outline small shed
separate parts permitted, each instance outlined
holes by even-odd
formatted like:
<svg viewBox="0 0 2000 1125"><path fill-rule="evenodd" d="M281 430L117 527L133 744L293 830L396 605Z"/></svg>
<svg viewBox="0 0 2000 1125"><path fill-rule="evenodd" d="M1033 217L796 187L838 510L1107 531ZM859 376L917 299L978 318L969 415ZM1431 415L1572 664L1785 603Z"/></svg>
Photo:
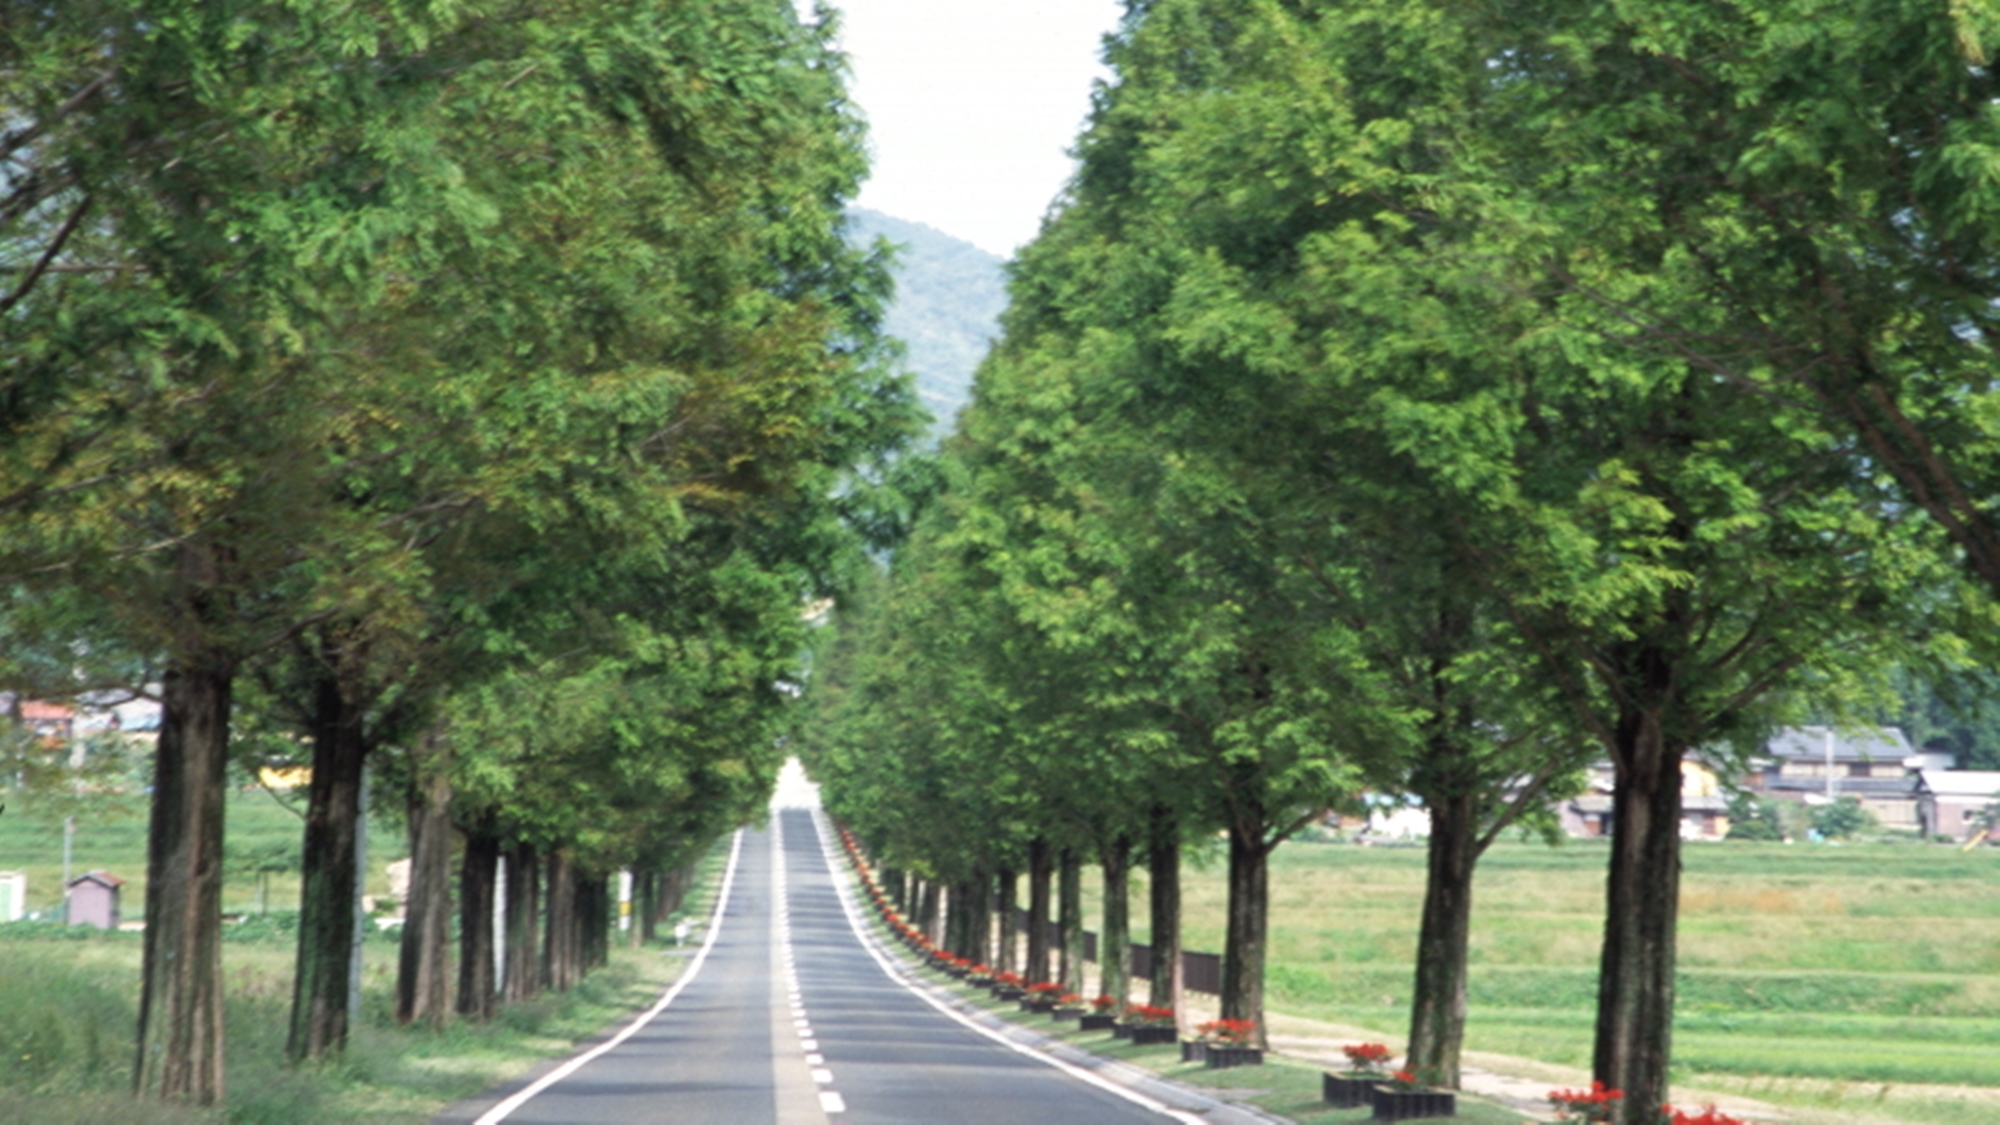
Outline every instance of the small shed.
<svg viewBox="0 0 2000 1125"><path fill-rule="evenodd" d="M24 916L27 890L27 877L23 871L0 871L0 922L19 921Z"/></svg>
<svg viewBox="0 0 2000 1125"><path fill-rule="evenodd" d="M100 870L89 872L67 883L66 920L69 925L89 925L106 930L116 930L120 922L120 893L125 881Z"/></svg>

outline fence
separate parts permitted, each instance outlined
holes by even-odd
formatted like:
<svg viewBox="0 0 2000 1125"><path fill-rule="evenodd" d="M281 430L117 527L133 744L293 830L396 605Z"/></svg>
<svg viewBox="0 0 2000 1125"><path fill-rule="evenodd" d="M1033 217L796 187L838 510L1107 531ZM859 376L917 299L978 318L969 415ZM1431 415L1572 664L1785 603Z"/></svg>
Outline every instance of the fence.
<svg viewBox="0 0 2000 1125"><path fill-rule="evenodd" d="M1218 953L1182 950L1183 986L1190 991L1219 995L1221 991L1222 957ZM1132 942L1129 946L1131 972L1135 978L1150 978L1153 960L1150 945ZM1098 934L1087 929L1083 934L1084 960L1090 962L1098 961ZM1059 951L1063 946L1062 929L1059 922L1049 921L1045 923L1048 947ZM1016 927L1025 934L1030 921L1027 909L1015 908Z"/></svg>

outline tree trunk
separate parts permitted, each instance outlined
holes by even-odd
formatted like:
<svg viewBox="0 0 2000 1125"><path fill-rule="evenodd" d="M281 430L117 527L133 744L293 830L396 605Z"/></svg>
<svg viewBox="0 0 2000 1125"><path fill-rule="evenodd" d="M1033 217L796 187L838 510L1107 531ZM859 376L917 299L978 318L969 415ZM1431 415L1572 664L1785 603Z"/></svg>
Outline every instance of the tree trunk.
<svg viewBox="0 0 2000 1125"><path fill-rule="evenodd" d="M502 999L510 1004L532 999L541 992L541 971L538 950L538 923L540 916L540 858L533 844L518 841L507 853L504 917L505 953Z"/></svg>
<svg viewBox="0 0 2000 1125"><path fill-rule="evenodd" d="M1029 845L1029 900L1026 950L1027 964L1023 974L1028 984L1041 983L1050 980L1050 953L1047 935L1050 907L1051 858L1047 844L1037 837Z"/></svg>
<svg viewBox="0 0 2000 1125"><path fill-rule="evenodd" d="M1129 837L1121 834L1101 852L1100 859L1103 875L1103 918L1098 951L1100 970L1100 994L1114 997L1121 1006L1129 1001L1130 984L1129 975L1130 950L1129 877L1132 842Z"/></svg>
<svg viewBox="0 0 2000 1125"><path fill-rule="evenodd" d="M919 881L918 900L918 925L921 932L933 947L938 947L941 941L940 924L943 914L939 891L940 887L936 879L924 878Z"/></svg>
<svg viewBox="0 0 2000 1125"><path fill-rule="evenodd" d="M1266 1046L1263 995L1267 943L1268 861L1270 846L1260 837L1233 825L1229 834L1229 861L1226 942L1223 963L1221 1017L1255 1022L1255 1046Z"/></svg>
<svg viewBox="0 0 2000 1125"><path fill-rule="evenodd" d="M1059 967L1059 980L1065 992L1081 994L1084 986L1084 951L1083 944L1084 922L1082 911L1081 857L1075 848L1065 848L1060 851L1059 872L1059 893L1061 917L1061 943Z"/></svg>
<svg viewBox="0 0 2000 1125"><path fill-rule="evenodd" d="M1181 1018L1184 983L1180 921L1180 845L1179 824L1170 808L1157 804L1151 811L1149 827L1149 914L1151 962L1148 1005L1172 1009Z"/></svg>
<svg viewBox="0 0 2000 1125"><path fill-rule="evenodd" d="M960 880L950 886L949 909L953 923L951 952L956 956L977 962L982 960L978 955L978 946L976 935L975 883L969 880Z"/></svg>
<svg viewBox="0 0 2000 1125"><path fill-rule="evenodd" d="M566 851L559 849L548 856L546 877L547 891L545 944L542 951L541 982L543 988L559 993L568 991L576 982L579 959L577 913L577 891L574 865Z"/></svg>
<svg viewBox="0 0 2000 1125"><path fill-rule="evenodd" d="M133 1087L138 1096L213 1105L224 1097L223 1006L221 971L220 912L227 749L232 695L233 663L212 652L170 666L164 676L164 708L156 754L149 827L142 978Z"/></svg>
<svg viewBox="0 0 2000 1125"><path fill-rule="evenodd" d="M983 872L967 884L965 903L969 918L971 952L967 954L977 963L992 966L993 877Z"/></svg>
<svg viewBox="0 0 2000 1125"><path fill-rule="evenodd" d="M460 868L460 960L456 1010L470 1021L485 1022L495 1014L497 984L494 933L495 896L501 850L499 839L486 829L469 829Z"/></svg>
<svg viewBox="0 0 2000 1125"><path fill-rule="evenodd" d="M575 978L580 981L585 973L608 963L609 939L613 914L610 878L597 874L585 874L577 878L578 920L578 970Z"/></svg>
<svg viewBox="0 0 2000 1125"><path fill-rule="evenodd" d="M1016 912L1017 908L1018 873L1011 869L1003 869L998 875L995 908L999 916L997 949L994 964L995 972L1016 972L1019 936Z"/></svg>
<svg viewBox="0 0 2000 1125"><path fill-rule="evenodd" d="M1477 798L1468 790L1424 795L1431 821L1426 888L1419 935L1407 1066L1428 1083L1455 1089L1459 1085L1461 1052L1467 1008L1467 961L1472 903L1472 881L1478 854Z"/></svg>
<svg viewBox="0 0 2000 1125"><path fill-rule="evenodd" d="M656 941L660 906L662 873L647 871L635 875L634 886L635 901L634 910L637 921L636 930L639 946L650 945Z"/></svg>
<svg viewBox="0 0 2000 1125"><path fill-rule="evenodd" d="M451 905L450 869L453 840L449 754L441 739L432 736L419 748L417 785L407 812L410 847L410 879L399 951L396 997L396 1018L401 1024L420 1023L434 1030L442 1027L449 1010L449 925ZM489 899L485 916L487 933L491 934L492 912Z"/></svg>
<svg viewBox="0 0 2000 1125"><path fill-rule="evenodd" d="M1676 953L1675 941L1680 874L1681 746L1668 744L1655 714L1622 716L1617 731L1619 746L1598 1007L1592 1077L1625 1092L1619 1119L1622 1125L1650 1125L1667 1096Z"/></svg>
<svg viewBox="0 0 2000 1125"><path fill-rule="evenodd" d="M289 1033L285 1053L288 1062L319 1061L342 1052L346 1044L350 1003L350 971L354 954L357 880L356 833L361 814L362 774L367 753L362 708L346 697L334 669L326 669L316 686L313 723L312 775L305 820L300 922Z"/></svg>

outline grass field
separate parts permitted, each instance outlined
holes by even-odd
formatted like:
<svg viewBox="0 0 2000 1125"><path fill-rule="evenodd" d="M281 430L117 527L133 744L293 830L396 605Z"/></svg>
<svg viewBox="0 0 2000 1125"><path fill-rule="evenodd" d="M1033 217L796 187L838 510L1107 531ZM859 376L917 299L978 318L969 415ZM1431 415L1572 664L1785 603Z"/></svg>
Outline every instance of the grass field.
<svg viewBox="0 0 2000 1125"><path fill-rule="evenodd" d="M1727 843L1685 848L1675 1051L1676 1078L1800 1101L1884 1100L1893 1087L2000 1087L2000 852L1896 842L1840 846ZM1500 843L1482 863L1475 892L1467 1048L1571 1065L1589 1064L1606 855L1603 844L1575 841L1562 845ZM1406 1027L1425 858L1421 848L1299 843L1285 845L1273 856L1269 1004L1274 1011L1381 1030L1394 1043ZM1188 947L1221 949L1226 888L1221 862L1198 856L1183 876ZM1868 1120L1963 1122L2000 1120L2000 1103L1908 1109ZM1135 882L1135 913L1143 917L1144 879Z"/></svg>
<svg viewBox="0 0 2000 1125"><path fill-rule="evenodd" d="M260 788L232 788L228 796L225 848L224 911L250 914L258 909L258 861L278 857L291 869L271 873L266 879L266 908L278 910L297 909L299 888L296 858L303 838L303 792L282 798ZM133 922L143 918L146 882L145 853L147 814L142 795L107 798L101 807L78 818L72 846L72 874L100 868L126 881L121 893L122 918ZM63 817L46 812L30 797L12 791L4 795L5 812L0 814L0 870L20 870L28 875L28 909L51 915L61 904ZM399 818L377 815L370 817L368 894L386 895L389 889L384 865L407 855L407 838Z"/></svg>
<svg viewBox="0 0 2000 1125"><path fill-rule="evenodd" d="M652 1002L680 971L685 958L674 951L614 949L610 968L593 973L573 992L505 1008L491 1025L453 1025L438 1033L396 1026L390 1013L397 946L389 935L377 935L364 946L363 1010L345 1057L334 1065L291 1070L282 1061L293 964L295 914L288 910L227 926L223 954L226 991L227 1106L213 1112L133 1103L129 1097L141 950L138 933L106 933L33 922L0 928L0 1122L81 1125L144 1120L150 1125L309 1125L332 1123L408 1125L426 1121L447 1104L518 1075ZM52 844L12 802L0 822L0 867L23 867L49 887L58 881L61 841L59 823ZM143 859L112 846L118 839L142 849L143 815L94 829L99 858L85 858L84 831L78 831L77 868L103 866L141 886L126 887L125 917L141 916ZM263 793L233 794L228 832L234 841L298 840L299 819ZM703 919L711 906L726 846L710 855L699 888L681 915ZM226 897L230 910L247 910L256 895L254 874L230 877ZM371 871L401 852L399 831L378 824ZM271 901L296 908L296 875L275 884Z"/></svg>

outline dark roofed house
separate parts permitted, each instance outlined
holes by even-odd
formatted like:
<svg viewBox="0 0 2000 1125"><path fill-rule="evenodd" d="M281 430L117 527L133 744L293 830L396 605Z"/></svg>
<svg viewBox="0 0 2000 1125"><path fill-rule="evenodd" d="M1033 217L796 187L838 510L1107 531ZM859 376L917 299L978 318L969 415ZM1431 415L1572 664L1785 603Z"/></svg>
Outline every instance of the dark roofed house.
<svg viewBox="0 0 2000 1125"><path fill-rule="evenodd" d="M1746 780L1747 788L1764 797L1820 805L1846 796L1858 799L1884 827L1918 830L1918 769L1934 764L1938 755L1916 752L1901 731L1889 726L1850 732L1818 725L1782 729L1767 741Z"/></svg>

